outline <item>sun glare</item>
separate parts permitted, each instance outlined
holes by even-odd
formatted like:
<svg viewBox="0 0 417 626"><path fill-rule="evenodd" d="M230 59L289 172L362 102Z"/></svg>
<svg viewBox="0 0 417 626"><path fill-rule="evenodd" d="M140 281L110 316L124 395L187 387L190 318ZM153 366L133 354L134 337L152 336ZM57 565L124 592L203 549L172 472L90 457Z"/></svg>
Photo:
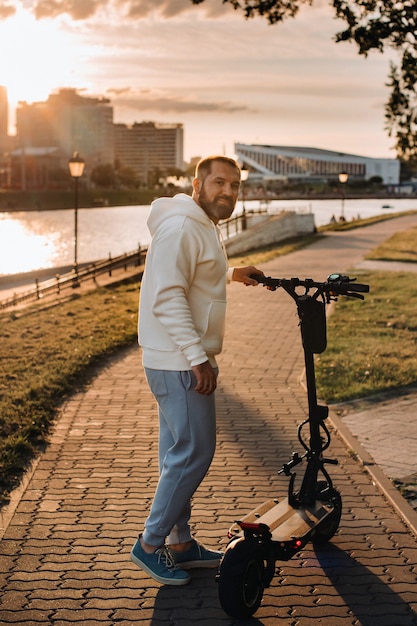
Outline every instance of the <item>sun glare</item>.
<svg viewBox="0 0 417 626"><path fill-rule="evenodd" d="M75 43L64 29L61 22L57 20L47 19L37 21L29 12L20 9L14 16L0 22L0 57L2 61L0 68L0 85L7 86L9 102L14 105L21 100L32 102L46 99L51 92L61 86L71 86L75 79L74 70L77 66L78 51Z"/></svg>
<svg viewBox="0 0 417 626"><path fill-rule="evenodd" d="M52 267L56 251L55 238L50 234L46 235L42 235L31 232L24 225L17 220L6 217L0 221L0 275L12 274L22 272L26 272L34 270L40 267Z"/></svg>

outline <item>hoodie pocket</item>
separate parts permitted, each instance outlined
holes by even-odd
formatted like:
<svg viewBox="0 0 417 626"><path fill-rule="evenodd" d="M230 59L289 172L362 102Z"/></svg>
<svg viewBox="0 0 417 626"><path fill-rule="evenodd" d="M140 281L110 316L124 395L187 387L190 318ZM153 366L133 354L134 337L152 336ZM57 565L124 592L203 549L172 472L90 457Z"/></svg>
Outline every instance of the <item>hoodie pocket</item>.
<svg viewBox="0 0 417 626"><path fill-rule="evenodd" d="M206 352L216 354L220 353L222 346L225 329L226 301L212 301L208 311L206 326L206 329L203 335L202 340L203 345Z"/></svg>

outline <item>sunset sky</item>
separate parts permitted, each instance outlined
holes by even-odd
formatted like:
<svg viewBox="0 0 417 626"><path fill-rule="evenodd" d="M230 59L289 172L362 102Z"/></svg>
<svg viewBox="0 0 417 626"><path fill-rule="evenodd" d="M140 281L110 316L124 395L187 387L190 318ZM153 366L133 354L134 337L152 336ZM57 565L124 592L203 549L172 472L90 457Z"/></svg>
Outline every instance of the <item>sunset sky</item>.
<svg viewBox="0 0 417 626"><path fill-rule="evenodd" d="M248 21L220 0L207 0L197 8L188 0L0 0L0 84L7 87L10 104L10 131L14 132L14 110L18 100L35 101L44 100L58 87L77 87L82 95L107 96L114 106L114 122L153 121L183 123L185 131L185 158L219 152L233 155L234 142L318 147L376 157L394 157L393 142L384 129L384 106L389 91L386 85L391 55L373 53L366 59L359 57L355 45L334 42L333 37L345 24L334 19L331 7L322 0L316 0L313 7L304 7L296 18L274 26L259 18Z"/></svg>

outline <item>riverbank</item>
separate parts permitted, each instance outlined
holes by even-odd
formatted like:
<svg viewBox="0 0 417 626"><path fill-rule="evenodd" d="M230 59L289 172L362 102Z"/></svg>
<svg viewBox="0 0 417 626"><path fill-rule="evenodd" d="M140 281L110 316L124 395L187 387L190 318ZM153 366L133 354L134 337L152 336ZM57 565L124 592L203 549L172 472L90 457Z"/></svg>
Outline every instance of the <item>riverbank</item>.
<svg viewBox="0 0 417 626"><path fill-rule="evenodd" d="M74 190L42 190L22 191L0 190L0 212L41 211L48 211L74 208ZM80 189L78 196L78 208L89 208L148 205L157 197L162 195L161 191L153 189L143 190L130 189L126 190L86 190ZM245 197L246 201L272 202L276 200L308 202L315 200L335 200L340 201L340 194L338 190L330 191L326 193L305 193L287 191L281 194L264 196L253 196L249 194ZM412 199L413 196L402 194L391 194L381 191L377 193L370 193L359 191L346 191L345 200L359 200L372 199L381 200L389 209L390 201L401 199Z"/></svg>
<svg viewBox="0 0 417 626"><path fill-rule="evenodd" d="M58 191L12 191L0 190L0 212L39 211L46 211L68 209L74 209L74 189ZM85 208L149 205L158 194L155 190L80 190L78 196L78 208Z"/></svg>

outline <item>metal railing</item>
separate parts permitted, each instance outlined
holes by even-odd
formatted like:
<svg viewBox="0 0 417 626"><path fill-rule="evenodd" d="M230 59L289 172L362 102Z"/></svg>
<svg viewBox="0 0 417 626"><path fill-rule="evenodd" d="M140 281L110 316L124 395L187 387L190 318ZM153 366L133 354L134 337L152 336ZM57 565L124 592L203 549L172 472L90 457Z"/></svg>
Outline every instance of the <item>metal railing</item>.
<svg viewBox="0 0 417 626"><path fill-rule="evenodd" d="M117 257L113 258L109 255L109 259L92 263L62 275L57 274L55 278L40 282L38 279L35 279L35 287L15 294L11 297L0 301L0 310L4 310L8 308L22 304L33 302L49 296L58 296L67 291L72 290L81 286L81 284L91 280L95 281L98 276L106 274L111 277L114 271L122 269L126 271L130 267L135 266L139 268L144 265L147 251L147 247L140 247L136 252L126 253Z"/></svg>
<svg viewBox="0 0 417 626"><path fill-rule="evenodd" d="M257 209L243 210L243 212L227 220L223 221L220 225L222 232L224 236L225 240L247 230L250 218L256 215L268 215L268 209Z"/></svg>

